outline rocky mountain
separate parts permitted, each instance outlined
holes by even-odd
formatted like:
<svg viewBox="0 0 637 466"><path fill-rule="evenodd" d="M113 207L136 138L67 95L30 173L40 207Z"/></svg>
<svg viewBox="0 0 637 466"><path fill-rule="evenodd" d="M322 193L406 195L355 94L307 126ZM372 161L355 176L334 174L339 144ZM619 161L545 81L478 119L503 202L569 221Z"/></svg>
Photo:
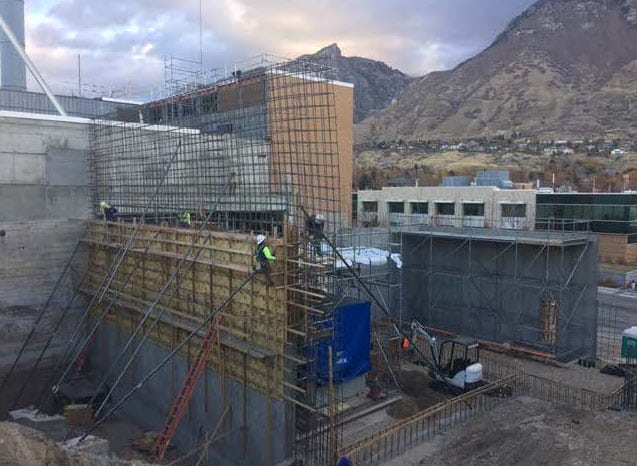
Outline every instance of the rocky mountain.
<svg viewBox="0 0 637 466"><path fill-rule="evenodd" d="M300 59L329 59L335 79L354 84L354 121L358 122L370 116L387 107L403 90L411 80L408 76L396 69L390 67L382 62L360 57L344 57L337 44L332 44L311 55L305 55Z"/></svg>
<svg viewBox="0 0 637 466"><path fill-rule="evenodd" d="M637 133L637 0L540 0L513 21L486 50L449 71L431 73L411 83L403 92L395 104L359 125L357 131L358 141L378 140L489 136L514 132L533 136L581 137L615 134Z"/></svg>

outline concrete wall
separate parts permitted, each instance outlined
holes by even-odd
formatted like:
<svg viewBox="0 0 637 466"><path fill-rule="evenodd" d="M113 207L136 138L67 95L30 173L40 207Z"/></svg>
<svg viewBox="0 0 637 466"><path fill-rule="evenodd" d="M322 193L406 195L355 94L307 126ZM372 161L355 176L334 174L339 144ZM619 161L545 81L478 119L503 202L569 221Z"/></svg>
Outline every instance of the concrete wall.
<svg viewBox="0 0 637 466"><path fill-rule="evenodd" d="M468 235L405 233L403 237L403 278L404 316L417 319L426 325L464 335L500 343L509 343L553 354L561 360L571 360L579 356L595 355L597 320L596 296L598 279L597 257L597 240L593 235L583 236L577 241L571 236L569 242L557 243L528 238L473 238ZM559 309L554 342L545 341L541 336L542 321L541 304L547 300L556 302Z"/></svg>
<svg viewBox="0 0 637 466"><path fill-rule="evenodd" d="M0 352L0 373L4 372L14 359L39 310L47 300L85 227L82 221L89 216L87 190L87 165L89 144L86 120L0 112L0 230L5 230L5 236L0 236L0 339L3 343ZM47 317L38 328L37 340L42 341L52 326L56 315L64 308L70 299L74 285L82 274L82 250L55 296ZM23 365L37 355L35 347L22 358ZM54 346L59 346L61 340L56 338Z"/></svg>
<svg viewBox="0 0 637 466"><path fill-rule="evenodd" d="M413 222L407 217L403 223L428 223L436 224L434 217L437 213L435 205L437 201L452 202L455 206L455 214L451 221L450 226L463 227L463 203L484 203L484 227L491 228L508 227L502 216L502 204L509 202L514 203L521 203L526 205L526 217L520 219L515 226L521 229L533 229L535 221L535 190L502 190L492 187L484 187L473 186L469 187L388 187L381 190L358 191L358 217L360 222L366 220L363 202L378 202L377 221L378 225L387 225L390 221L390 215L388 211L388 202L399 202L404 204L404 213L408 216L412 214L410 202L428 202L428 217L422 218L414 215Z"/></svg>
<svg viewBox="0 0 637 466"><path fill-rule="evenodd" d="M293 438L291 431L293 417L289 406L282 401L268 398L245 385L227 378L223 384L215 371L208 370L198 382L187 411L182 420L173 441L183 454L200 445L203 439L219 425L217 440L210 446L208 464L257 465L269 466L279 463L290 455L292 446L287 439ZM178 354L120 408L119 414L124 415L147 430L159 431L163 427L168 410L175 398L188 370L189 361L183 354ZM128 332L106 321L101 326L91 356L92 367L101 374L110 367L130 336ZM122 379L122 383L115 391L113 400L116 401L151 370L161 363L168 354L168 350L149 341L135 359L127 375ZM227 407L227 413L221 423L220 417Z"/></svg>

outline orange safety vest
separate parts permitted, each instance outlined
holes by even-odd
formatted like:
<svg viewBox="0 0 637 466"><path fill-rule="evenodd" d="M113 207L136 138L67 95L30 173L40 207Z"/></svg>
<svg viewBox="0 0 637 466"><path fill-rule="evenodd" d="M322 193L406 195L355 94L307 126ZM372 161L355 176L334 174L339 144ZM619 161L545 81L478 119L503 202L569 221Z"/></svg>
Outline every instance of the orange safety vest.
<svg viewBox="0 0 637 466"><path fill-rule="evenodd" d="M401 346L403 350L408 350L409 348L409 342L408 338L404 337L402 341L402 342Z"/></svg>

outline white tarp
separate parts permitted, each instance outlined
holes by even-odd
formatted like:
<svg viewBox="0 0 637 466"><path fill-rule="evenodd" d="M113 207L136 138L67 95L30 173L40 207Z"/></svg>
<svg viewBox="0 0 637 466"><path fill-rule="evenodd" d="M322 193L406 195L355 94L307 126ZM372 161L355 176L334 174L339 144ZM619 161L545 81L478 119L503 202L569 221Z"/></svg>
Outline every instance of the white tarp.
<svg viewBox="0 0 637 466"><path fill-rule="evenodd" d="M356 264L372 266L382 266L387 264L388 260L392 260L398 268L402 268L402 262L400 254L390 254L390 252L379 248L355 248L339 248L338 250L341 255L350 266L352 266ZM336 269L342 269L346 267L341 259L337 257L335 265Z"/></svg>

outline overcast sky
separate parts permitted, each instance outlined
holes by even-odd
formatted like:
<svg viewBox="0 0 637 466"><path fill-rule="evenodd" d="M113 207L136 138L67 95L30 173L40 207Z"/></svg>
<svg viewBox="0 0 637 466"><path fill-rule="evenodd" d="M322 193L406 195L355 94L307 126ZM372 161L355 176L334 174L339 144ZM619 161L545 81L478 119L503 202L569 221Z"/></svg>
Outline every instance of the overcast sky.
<svg viewBox="0 0 637 466"><path fill-rule="evenodd" d="M536 0L202 0L203 48L204 69L222 67L264 53L291 58L315 51L336 41L345 56L362 56L380 60L411 75L422 75L428 72L452 67L486 47L510 21ZM143 91L147 94L153 85L164 81L164 58L172 56L198 61L200 56L200 0L25 0L27 50L44 75L58 91L77 91L78 72L77 55L81 55L82 80L84 84L111 89L122 89L127 86L137 94ZM89 94L91 89L85 88L84 93Z"/></svg>

